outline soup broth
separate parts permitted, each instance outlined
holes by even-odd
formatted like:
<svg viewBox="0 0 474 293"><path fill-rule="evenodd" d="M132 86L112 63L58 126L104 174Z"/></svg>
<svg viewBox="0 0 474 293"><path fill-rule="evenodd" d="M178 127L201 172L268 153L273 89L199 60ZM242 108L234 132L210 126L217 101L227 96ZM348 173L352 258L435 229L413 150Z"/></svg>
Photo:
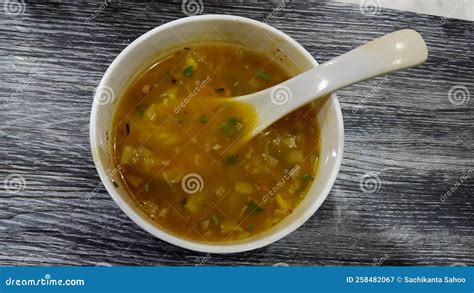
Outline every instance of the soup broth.
<svg viewBox="0 0 474 293"><path fill-rule="evenodd" d="M314 177L319 155L319 129L314 121L315 111L314 106L308 105L284 117L252 139L248 136L257 122L257 115L253 107L244 103L232 101L234 97L259 91L290 78L288 73L264 54L229 44L219 43L206 43L177 49L159 60L134 79L120 98L111 126L111 142L112 153L125 187L139 208L157 225L181 237L203 242L229 242L247 238L271 228L291 213L306 194L309 186Z"/></svg>

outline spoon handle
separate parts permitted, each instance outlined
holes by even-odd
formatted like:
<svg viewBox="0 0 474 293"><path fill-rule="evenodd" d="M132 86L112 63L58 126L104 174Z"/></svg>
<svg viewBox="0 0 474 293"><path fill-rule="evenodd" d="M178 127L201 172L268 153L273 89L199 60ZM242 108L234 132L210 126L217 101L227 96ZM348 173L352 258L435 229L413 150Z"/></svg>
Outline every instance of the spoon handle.
<svg viewBox="0 0 474 293"><path fill-rule="evenodd" d="M339 89L361 81L398 70L414 66L424 62L428 55L426 44L420 34L413 30L403 29L386 35L369 42L308 71L270 88L250 95L239 97L242 101L250 102L257 110L260 120L252 134L258 133L280 118L306 104Z"/></svg>

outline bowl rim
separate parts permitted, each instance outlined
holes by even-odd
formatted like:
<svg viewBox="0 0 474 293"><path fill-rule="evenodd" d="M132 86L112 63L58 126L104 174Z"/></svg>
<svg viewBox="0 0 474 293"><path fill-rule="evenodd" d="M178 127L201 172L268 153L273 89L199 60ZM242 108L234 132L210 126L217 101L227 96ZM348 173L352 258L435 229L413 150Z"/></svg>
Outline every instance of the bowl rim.
<svg viewBox="0 0 474 293"><path fill-rule="evenodd" d="M90 142L93 160L102 183L109 194L122 211L136 224L152 235L171 244L194 251L208 253L218 253L222 254L243 252L260 248L279 240L293 232L306 222L319 208L327 197L334 184L342 162L344 143L344 128L341 108L337 96L333 93L328 101L335 110L337 139L337 152L335 165L323 189L314 203L306 208L298 218L278 231L262 238L240 243L203 243L181 238L156 225L151 224L138 213L116 192L100 160L99 155L96 151L98 144L96 129L99 106L99 93L95 92L90 117ZM316 66L318 63L308 51L292 38L283 32L265 23L245 17L219 14L209 14L181 18L156 27L140 36L131 43L112 61L97 87L105 86L108 80L110 80L114 72L119 69L119 62L145 40L176 25L190 23L197 21L215 21L224 20L245 22L270 32L289 43Z"/></svg>

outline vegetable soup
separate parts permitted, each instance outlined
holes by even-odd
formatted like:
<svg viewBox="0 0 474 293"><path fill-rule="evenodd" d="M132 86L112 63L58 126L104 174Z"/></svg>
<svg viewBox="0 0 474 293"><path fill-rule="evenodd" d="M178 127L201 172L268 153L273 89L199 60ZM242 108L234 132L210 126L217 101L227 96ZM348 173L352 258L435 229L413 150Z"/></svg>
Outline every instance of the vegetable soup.
<svg viewBox="0 0 474 293"><path fill-rule="evenodd" d="M111 146L114 159L123 181L119 188L127 188L130 196L140 209L157 225L178 236L202 242L227 242L248 238L269 229L290 214L304 197L314 177L319 155L319 129L314 119L316 110L314 105L308 105L284 117L250 140L250 133L257 122L258 117L253 107L245 103L233 101L234 97L259 91L286 80L290 77L286 71L262 53L249 50L233 44L217 43L204 43L175 50L151 65L132 81L120 98L111 125Z"/></svg>

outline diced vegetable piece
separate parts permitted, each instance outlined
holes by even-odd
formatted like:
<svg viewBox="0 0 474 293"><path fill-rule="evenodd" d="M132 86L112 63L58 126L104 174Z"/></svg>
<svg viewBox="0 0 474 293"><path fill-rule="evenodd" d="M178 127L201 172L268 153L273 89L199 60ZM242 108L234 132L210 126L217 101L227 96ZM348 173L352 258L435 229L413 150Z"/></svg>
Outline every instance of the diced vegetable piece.
<svg viewBox="0 0 474 293"><path fill-rule="evenodd" d="M136 164L138 168L143 168L145 172L150 173L154 170L154 168L158 165L160 160L159 159L155 154L146 148L144 147L139 147L136 151L138 159L137 163Z"/></svg>
<svg viewBox="0 0 474 293"><path fill-rule="evenodd" d="M164 118L165 116L163 112L162 105L161 105L158 103L154 103L148 107L144 113L144 115L143 115L146 119L154 122L161 118Z"/></svg>
<svg viewBox="0 0 474 293"><path fill-rule="evenodd" d="M179 182L181 179L183 175L184 171L181 169L171 169L173 170L169 170L162 172L163 179L167 182L169 186L171 186Z"/></svg>
<svg viewBox="0 0 474 293"><path fill-rule="evenodd" d="M166 91L166 97L170 99L171 100L172 100L176 99L177 91L178 91L178 87L174 87L169 89Z"/></svg>
<svg viewBox="0 0 474 293"><path fill-rule="evenodd" d="M157 216L160 218L166 218L168 216L170 208L168 205L167 207L160 209Z"/></svg>
<svg viewBox="0 0 474 293"><path fill-rule="evenodd" d="M146 183L143 188L144 188L145 193L146 192L150 192L150 184L148 183Z"/></svg>
<svg viewBox="0 0 474 293"><path fill-rule="evenodd" d="M218 188L216 188L214 192L215 192L215 194L219 196L223 196L226 190L225 189L223 186L218 186Z"/></svg>
<svg viewBox="0 0 474 293"><path fill-rule="evenodd" d="M279 207L284 210L288 210L292 208L292 204L286 199L283 197L281 193L277 193L275 197L276 199L276 201Z"/></svg>
<svg viewBox="0 0 474 293"><path fill-rule="evenodd" d="M206 115L201 115L199 118L199 120L201 124L205 124L207 122L207 118Z"/></svg>
<svg viewBox="0 0 474 293"><path fill-rule="evenodd" d="M251 234L247 231L246 231L239 233L238 238L239 239L244 239L249 237L250 235Z"/></svg>
<svg viewBox="0 0 474 293"><path fill-rule="evenodd" d="M252 147L251 146L245 154L245 158L248 159L250 159L251 158L254 151L254 148Z"/></svg>
<svg viewBox="0 0 474 293"><path fill-rule="evenodd" d="M235 231L243 232L243 230L237 222L233 220L225 219L221 221L221 232L223 233L227 233Z"/></svg>
<svg viewBox="0 0 474 293"><path fill-rule="evenodd" d="M253 224L248 224L247 226L247 230L250 230L248 231L253 230L254 226Z"/></svg>
<svg viewBox="0 0 474 293"><path fill-rule="evenodd" d="M253 78L249 81L249 85L254 88L256 88L260 87L260 83L257 79Z"/></svg>
<svg viewBox="0 0 474 293"><path fill-rule="evenodd" d="M288 155L286 161L291 164L297 164L302 162L304 158L303 152L300 150L291 150Z"/></svg>
<svg viewBox="0 0 474 293"><path fill-rule="evenodd" d="M273 78L272 77L268 72L261 70L260 70L256 72L256 76L264 80L269 81Z"/></svg>
<svg viewBox="0 0 474 293"><path fill-rule="evenodd" d="M121 158L121 164L135 167L134 170L141 174L150 174L159 163L159 158L151 151L144 147L134 148L130 146L125 146Z"/></svg>
<svg viewBox="0 0 474 293"><path fill-rule="evenodd" d="M244 194L252 194L254 191L252 184L251 184L247 182L237 182L235 185L234 189L238 192Z"/></svg>
<svg viewBox="0 0 474 293"><path fill-rule="evenodd" d="M297 147L296 142L296 136L294 135L290 135L286 137L285 137L283 141L289 148L295 148Z"/></svg>
<svg viewBox="0 0 474 293"><path fill-rule="evenodd" d="M142 88L142 91L144 94L148 94L150 91L151 86L149 84L145 84Z"/></svg>
<svg viewBox="0 0 474 293"><path fill-rule="evenodd" d="M278 164L279 160L270 155L265 154L263 160L267 163L272 167L274 167Z"/></svg>
<svg viewBox="0 0 474 293"><path fill-rule="evenodd" d="M146 212L150 215L154 215L158 212L159 208L159 207L156 203L147 200L142 202L141 205Z"/></svg>
<svg viewBox="0 0 474 293"><path fill-rule="evenodd" d="M123 149L120 161L120 164L123 165L133 164L132 159L133 159L134 149L132 146L126 145Z"/></svg>
<svg viewBox="0 0 474 293"><path fill-rule="evenodd" d="M197 214L202 211L203 208L206 203L206 194L203 192L196 192L198 193L191 194L187 196L185 207L191 214Z"/></svg>
<svg viewBox="0 0 474 293"><path fill-rule="evenodd" d="M253 174L259 174L263 173L268 169L262 166L263 162L260 163L253 167L253 168L250 173Z"/></svg>
<svg viewBox="0 0 474 293"><path fill-rule="evenodd" d="M163 146L167 147L172 146L178 143L179 142L179 138L177 134L173 133L163 132L165 131L159 131L153 135L159 142L160 145Z"/></svg>
<svg viewBox="0 0 474 293"><path fill-rule="evenodd" d="M150 158L154 156L154 153L148 149L144 147L139 147L138 149L142 156L146 158Z"/></svg>
<svg viewBox="0 0 474 293"><path fill-rule="evenodd" d="M293 179L289 185L288 187L288 191L293 194L297 194L296 193L301 187L301 185L300 180Z"/></svg>
<svg viewBox="0 0 474 293"><path fill-rule="evenodd" d="M264 209L252 200L250 200L247 205L247 207L246 212L250 214L255 214L260 212L264 210Z"/></svg>
<svg viewBox="0 0 474 293"><path fill-rule="evenodd" d="M126 181L130 183L131 185L136 187L142 185L144 181L143 178L130 174L127 174Z"/></svg>
<svg viewBox="0 0 474 293"><path fill-rule="evenodd" d="M282 219L291 212L287 209L282 209L278 208L276 209L275 209L273 213L274 215L272 219L272 225L279 222Z"/></svg>

